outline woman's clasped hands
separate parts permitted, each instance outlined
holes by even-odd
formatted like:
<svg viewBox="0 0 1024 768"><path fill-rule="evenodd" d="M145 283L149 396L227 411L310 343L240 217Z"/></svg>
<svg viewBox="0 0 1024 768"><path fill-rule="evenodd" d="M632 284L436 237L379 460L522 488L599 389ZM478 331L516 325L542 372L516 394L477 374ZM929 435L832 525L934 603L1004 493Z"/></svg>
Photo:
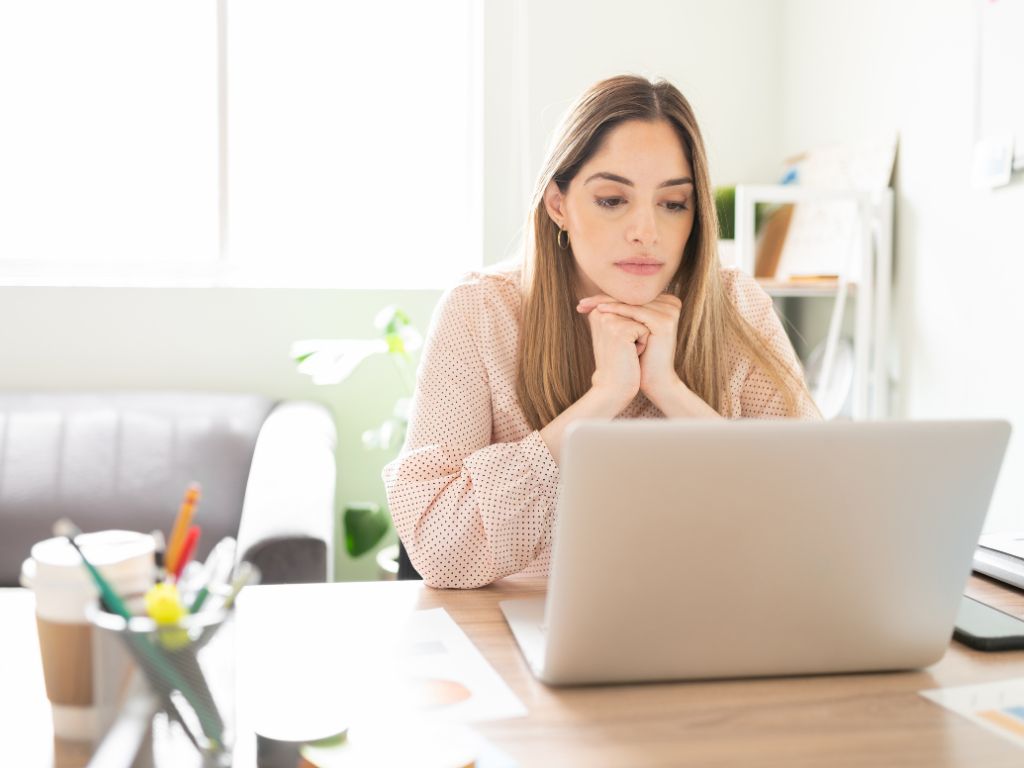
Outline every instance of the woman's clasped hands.
<svg viewBox="0 0 1024 768"><path fill-rule="evenodd" d="M625 304L605 294L583 298L577 306L577 311L588 315L593 343L596 367L592 382L594 388L615 393L623 398L623 408L640 392L657 405L661 394L681 385L675 366L678 325L682 304L677 296L665 292L646 305Z"/></svg>

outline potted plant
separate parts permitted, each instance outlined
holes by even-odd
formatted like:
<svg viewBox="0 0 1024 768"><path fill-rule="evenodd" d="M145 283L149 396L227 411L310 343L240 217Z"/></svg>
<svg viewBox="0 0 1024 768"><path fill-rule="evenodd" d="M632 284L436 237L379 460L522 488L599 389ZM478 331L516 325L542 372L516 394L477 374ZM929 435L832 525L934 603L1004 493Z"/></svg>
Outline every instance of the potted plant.
<svg viewBox="0 0 1024 768"><path fill-rule="evenodd" d="M759 236L755 268L755 274L760 277L769 277L773 275L793 207L791 204L778 204L758 203L754 206L755 232ZM736 186L721 186L714 189L715 204L719 227L718 249L720 260L723 266L740 266L735 243L735 228ZM769 223L773 221L771 228L776 231L770 243L764 242L760 236L768 231ZM791 172L780 183L792 183L795 177Z"/></svg>
<svg viewBox="0 0 1024 768"><path fill-rule="evenodd" d="M390 417L376 427L363 432L361 438L364 449L396 452L404 442L415 378L416 353L422 345L422 337L405 312L394 306L386 306L375 316L374 323L381 336L375 339L315 339L295 341L290 354L297 363L299 372L311 376L313 383L320 385L335 385L345 381L365 359L378 355L385 355L392 360L401 382L404 394L394 403ZM344 546L350 556L359 557L376 547L391 526L389 511L374 502L354 501L345 504L342 519ZM378 558L379 570L384 578L397 572L398 546L382 549Z"/></svg>

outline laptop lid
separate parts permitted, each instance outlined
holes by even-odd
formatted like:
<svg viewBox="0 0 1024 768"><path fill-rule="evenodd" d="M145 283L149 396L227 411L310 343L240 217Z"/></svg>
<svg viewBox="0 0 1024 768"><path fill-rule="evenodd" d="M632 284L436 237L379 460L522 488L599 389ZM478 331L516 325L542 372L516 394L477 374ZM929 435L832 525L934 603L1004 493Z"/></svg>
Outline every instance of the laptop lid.
<svg viewBox="0 0 1024 768"><path fill-rule="evenodd" d="M944 654L1010 432L1005 421L851 422L621 420L612 422L579 422L567 429L562 455L561 484L546 611L546 647L542 679L553 684L820 673L911 668L929 665Z"/></svg>

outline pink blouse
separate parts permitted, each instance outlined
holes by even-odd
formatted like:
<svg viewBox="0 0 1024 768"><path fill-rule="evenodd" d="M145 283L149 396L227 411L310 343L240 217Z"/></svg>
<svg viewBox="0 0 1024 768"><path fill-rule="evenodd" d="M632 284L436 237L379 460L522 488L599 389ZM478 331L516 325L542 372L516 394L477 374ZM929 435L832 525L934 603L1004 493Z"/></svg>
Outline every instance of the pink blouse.
<svg viewBox="0 0 1024 768"><path fill-rule="evenodd" d="M559 469L537 430L529 425L520 409L515 390L519 308L521 303L519 271L507 269L474 273L445 293L435 311L423 351L405 445L400 455L385 467L382 473L393 522L412 562L428 585L443 588L468 588L482 586L509 575L546 576L548 572ZM730 418L785 417L783 397L766 375L738 350L728 352L730 371L728 385L733 405ZM752 277L736 269L722 269L724 286L741 313L799 373L799 363L768 296ZM664 418L662 414L641 392L618 418ZM820 418L813 404L805 395L799 404L799 419Z"/></svg>

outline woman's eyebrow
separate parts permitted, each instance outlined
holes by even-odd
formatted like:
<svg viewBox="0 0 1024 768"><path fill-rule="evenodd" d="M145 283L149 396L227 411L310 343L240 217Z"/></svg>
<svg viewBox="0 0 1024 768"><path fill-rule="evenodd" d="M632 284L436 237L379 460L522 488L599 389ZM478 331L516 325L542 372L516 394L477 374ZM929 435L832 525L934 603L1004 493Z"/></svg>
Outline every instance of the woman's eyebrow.
<svg viewBox="0 0 1024 768"><path fill-rule="evenodd" d="M621 183L627 186L633 187L634 183L630 180L619 175L607 172L598 172L587 178L584 185L595 179L599 178ZM670 179L665 181L658 185L658 188L688 184L693 184L693 179L690 177L679 177L681 178Z"/></svg>

